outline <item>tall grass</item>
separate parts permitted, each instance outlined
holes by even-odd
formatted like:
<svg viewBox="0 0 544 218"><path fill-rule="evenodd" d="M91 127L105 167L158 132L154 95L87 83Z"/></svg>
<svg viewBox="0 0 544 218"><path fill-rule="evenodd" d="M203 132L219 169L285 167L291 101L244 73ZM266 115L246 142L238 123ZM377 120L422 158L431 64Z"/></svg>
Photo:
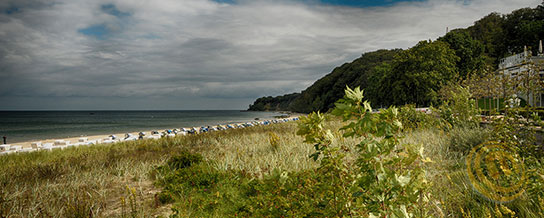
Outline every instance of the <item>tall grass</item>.
<svg viewBox="0 0 544 218"><path fill-rule="evenodd" d="M153 171L157 166L164 165L169 158L185 150L202 154L207 161L213 160L213 168L224 171L243 171L256 177L261 177L276 169L281 170L296 171L315 167L316 163L308 158L313 148L302 144L302 139L295 135L296 123L285 123L268 126L261 126L195 135L149 140L85 147L70 148L62 150L46 151L0 156L0 216L13 217L37 217L50 216L73 217L104 216L121 216L135 213L126 213L127 200L130 195L137 195L138 207L137 216L157 215L171 210L167 207L160 206L155 195L161 190L153 186ZM269 132L276 134L279 138L277 147L273 147L269 142ZM136 193L127 193L127 188L134 189Z"/></svg>
<svg viewBox="0 0 544 218"><path fill-rule="evenodd" d="M157 173L157 167L166 165L170 158L184 151L201 154L206 165L202 171L230 178L219 189L218 199L240 199L235 189L239 173L259 181L263 178L277 177L281 180L282 172L306 172L315 168L320 164L308 157L316 150L310 145L302 143L302 137L296 136L297 126L295 122L280 124L168 138L83 147L0 156L0 217L134 217L167 216L172 213L171 207L185 210L179 213L188 216L198 214L190 207L198 207L198 201L182 201L172 204L162 204L159 200L162 189L154 185L161 175ZM426 166L427 180L431 181L430 209L435 217L461 217L465 216L480 217L510 208L515 208L519 217L539 217L531 210L533 204L544 204L543 200L523 198L504 205L495 204L486 200L473 191L465 172L464 158L466 151L480 142L488 135L488 130L480 128L467 128L448 130L418 128L406 133L401 143L423 144L425 156L429 157L434 161ZM357 152L355 146L360 140L337 136L335 143L344 144L347 149L346 163L354 162ZM230 212L226 208L213 211L205 215L220 217ZM327 126L336 129L343 124L337 120L329 120ZM216 193L208 193L204 196L216 196ZM210 167L214 172L208 172L205 167ZM302 173L300 178L303 183L305 178ZM276 137L271 142L272 132ZM242 203L232 202L233 205Z"/></svg>
<svg viewBox="0 0 544 218"><path fill-rule="evenodd" d="M152 141L130 142L111 145L101 145L90 147L71 148L49 152L45 151L23 154L9 155L0 157L0 216L13 217L42 217L46 216L79 217L106 215L118 209L118 203L126 186L135 187L141 196L158 191L148 180L148 174L154 166L162 164L169 157L171 152L176 152L179 148L164 140L159 141Z"/></svg>

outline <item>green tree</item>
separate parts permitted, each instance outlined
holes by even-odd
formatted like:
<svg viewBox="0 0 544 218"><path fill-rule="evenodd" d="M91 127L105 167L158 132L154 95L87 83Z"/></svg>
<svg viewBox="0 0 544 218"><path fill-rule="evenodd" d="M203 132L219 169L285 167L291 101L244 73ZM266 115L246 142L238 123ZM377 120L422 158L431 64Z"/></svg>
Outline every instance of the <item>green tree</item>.
<svg viewBox="0 0 544 218"><path fill-rule="evenodd" d="M458 76L456 64L459 59L447 43L440 41L421 41L415 46L398 54L392 64L391 72L385 72L380 90L388 90L387 93L391 96L389 104L396 105L403 105L409 103L414 103L418 106L427 106L438 101L438 90L445 84Z"/></svg>
<svg viewBox="0 0 544 218"><path fill-rule="evenodd" d="M543 91L544 87L544 82L540 76L539 73L542 69L536 64L531 61L528 65L528 70L519 73L514 81L517 82L516 90L520 93L523 93L523 96L528 103L530 102L534 108L537 100L537 96Z"/></svg>
<svg viewBox="0 0 544 218"><path fill-rule="evenodd" d="M503 28L504 19L500 14L496 13L492 13L475 22L473 26L472 26L467 29L472 37L477 40L481 42L484 46L484 51L486 55L486 63L491 66L497 66L500 58L504 57L508 53L505 42L505 34Z"/></svg>
<svg viewBox="0 0 544 218"><path fill-rule="evenodd" d="M393 100L393 96L389 94L389 90L390 86L386 85L388 77L391 74L392 68L391 64L387 63L383 63L382 65L376 67L373 72L369 78L369 85L367 89L366 88L368 98L374 107L382 107L385 105L389 105Z"/></svg>
<svg viewBox="0 0 544 218"><path fill-rule="evenodd" d="M341 66L336 68L329 74L318 80L312 85L302 92L300 97L294 100L290 108L295 111L308 113L314 111L327 111L335 106L333 104L343 96L343 91L346 86L358 86L366 88L370 85L369 77L373 75L375 68L385 63L389 63L394 59L394 55L401 51L396 49L394 50L381 50L365 53L359 58L350 63L346 63Z"/></svg>
<svg viewBox="0 0 544 218"><path fill-rule="evenodd" d="M503 27L505 31L506 36L505 38L508 46L508 50L515 53L524 51L524 46L532 46L532 51L536 53L538 40L542 39L544 35L544 18L542 15L542 8L538 7L534 9L528 8L523 8L516 10L509 14L505 16L504 24Z"/></svg>
<svg viewBox="0 0 544 218"><path fill-rule="evenodd" d="M456 55L459 57L459 61L457 63L457 67L461 78L465 78L470 73L479 71L485 67L485 62L484 45L479 41L474 39L470 36L469 32L463 29L456 29L458 30L453 30L447 33L445 36L438 39L439 41L443 41L449 44L450 48L454 50Z"/></svg>

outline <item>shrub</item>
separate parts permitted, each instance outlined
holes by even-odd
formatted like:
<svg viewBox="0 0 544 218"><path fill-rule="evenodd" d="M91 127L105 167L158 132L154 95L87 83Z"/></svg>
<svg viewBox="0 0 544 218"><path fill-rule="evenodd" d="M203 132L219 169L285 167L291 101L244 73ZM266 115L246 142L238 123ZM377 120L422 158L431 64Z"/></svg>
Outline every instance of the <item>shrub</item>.
<svg viewBox="0 0 544 218"><path fill-rule="evenodd" d="M480 121L479 118L479 112L474 99L472 99L472 96L468 88L465 88L459 85L453 85L453 87L449 87L443 91L444 99L443 103L439 106L438 110L441 118L445 120L449 126L454 127L471 127L478 126Z"/></svg>
<svg viewBox="0 0 544 218"><path fill-rule="evenodd" d="M345 91L345 96L337 102L332 114L343 118L348 124L340 128L343 133L343 137L353 137L363 140L358 144L359 156L356 167L357 173L355 177L351 177L349 171L343 161L344 155L339 147L333 145L334 135L332 131L323 128L324 117L318 113L312 113L301 120L298 134L305 136L305 142L315 144L316 153L311 156L315 159L322 154L321 167L325 176L318 181L318 186L323 184L321 191L333 197L331 201L325 201L325 207L330 208L335 216L390 217L415 217L427 216L424 199L426 183L421 165L428 159L423 159L421 147L414 145L406 145L400 146L398 134L402 127L401 123L398 119L398 109L390 108L379 113L373 113L369 101L363 101L363 93L358 87L353 90L347 87Z"/></svg>
<svg viewBox="0 0 544 218"><path fill-rule="evenodd" d="M427 114L425 112L417 111L414 104L409 104L399 108L398 119L403 125L403 130L412 130L420 128L430 128L439 126L440 122L438 118L433 115Z"/></svg>
<svg viewBox="0 0 544 218"><path fill-rule="evenodd" d="M185 151L182 151L179 155L171 157L169 161L168 160L168 165L171 169L176 170L185 168L191 166L191 165L200 163L202 160L202 156L199 154L193 154L189 152Z"/></svg>

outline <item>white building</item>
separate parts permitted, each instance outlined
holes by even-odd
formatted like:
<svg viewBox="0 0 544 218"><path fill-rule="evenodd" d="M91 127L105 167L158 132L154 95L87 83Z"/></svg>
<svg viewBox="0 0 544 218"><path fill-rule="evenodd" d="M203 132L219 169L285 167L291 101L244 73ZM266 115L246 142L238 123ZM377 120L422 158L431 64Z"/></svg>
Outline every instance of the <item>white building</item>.
<svg viewBox="0 0 544 218"><path fill-rule="evenodd" d="M537 71L541 82L544 82L544 55L542 43L542 40L540 40L539 45L539 50L537 55L533 57L532 52L527 50L527 47L525 47L524 52L517 54L501 59L498 69L499 74L517 78L521 83L522 81L521 75L525 72ZM527 94L520 93L517 95L526 100L529 105L534 106L544 107L544 87L540 87L540 90Z"/></svg>

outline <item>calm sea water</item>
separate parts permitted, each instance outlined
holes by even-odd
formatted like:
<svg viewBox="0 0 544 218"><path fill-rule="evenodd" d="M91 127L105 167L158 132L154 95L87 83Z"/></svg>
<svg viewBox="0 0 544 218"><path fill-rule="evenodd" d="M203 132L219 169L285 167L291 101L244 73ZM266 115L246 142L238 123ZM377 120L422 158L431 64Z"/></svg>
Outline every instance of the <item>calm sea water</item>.
<svg viewBox="0 0 544 218"><path fill-rule="evenodd" d="M12 143L35 140L84 136L141 131L156 130L162 130L171 128L175 128L212 125L251 121L257 118L262 119L270 119L281 114L273 112L245 112L233 110L224 110L220 111L0 111L0 136L7 136L7 143Z"/></svg>

